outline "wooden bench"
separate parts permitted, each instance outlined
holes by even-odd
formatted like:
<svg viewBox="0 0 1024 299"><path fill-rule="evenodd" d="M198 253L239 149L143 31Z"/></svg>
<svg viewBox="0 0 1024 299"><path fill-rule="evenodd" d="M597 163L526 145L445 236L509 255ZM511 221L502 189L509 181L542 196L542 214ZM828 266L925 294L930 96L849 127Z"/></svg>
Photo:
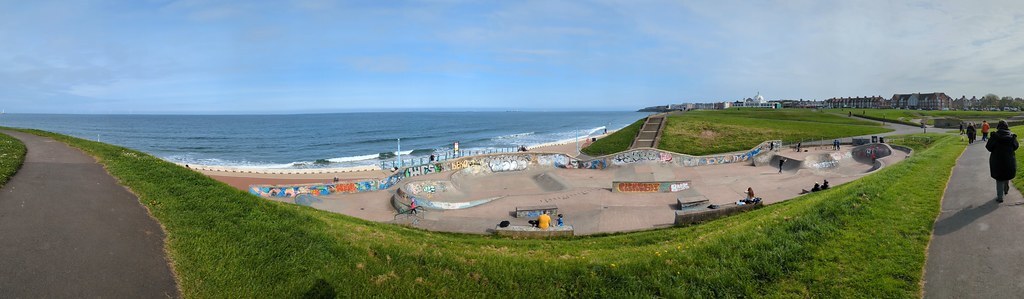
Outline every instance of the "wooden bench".
<svg viewBox="0 0 1024 299"><path fill-rule="evenodd" d="M556 205L542 205L540 206L532 206L516 207L515 214L517 218L533 218L538 217L545 212L550 216L554 217L557 213L558 209Z"/></svg>

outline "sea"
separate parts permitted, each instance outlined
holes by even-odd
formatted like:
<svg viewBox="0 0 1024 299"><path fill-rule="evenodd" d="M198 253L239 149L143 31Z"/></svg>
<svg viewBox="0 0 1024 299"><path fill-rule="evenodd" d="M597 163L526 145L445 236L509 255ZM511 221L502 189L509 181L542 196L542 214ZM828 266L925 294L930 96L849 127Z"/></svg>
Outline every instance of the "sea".
<svg viewBox="0 0 1024 299"><path fill-rule="evenodd" d="M433 155L450 154L456 142L462 152L511 151L521 146L532 147L540 145L572 142L624 127L648 115L639 112L396 112L275 115L94 115L72 114L24 114L8 113L0 115L0 126L39 129L132 148L175 163L248 168L275 168L284 169L331 168L381 165L400 156L404 159L423 159Z"/></svg>

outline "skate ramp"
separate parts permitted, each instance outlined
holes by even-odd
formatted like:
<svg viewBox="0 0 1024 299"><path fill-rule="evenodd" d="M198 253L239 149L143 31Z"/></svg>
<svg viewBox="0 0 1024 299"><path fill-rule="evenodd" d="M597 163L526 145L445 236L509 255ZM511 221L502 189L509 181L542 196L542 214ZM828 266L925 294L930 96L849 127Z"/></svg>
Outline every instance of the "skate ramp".
<svg viewBox="0 0 1024 299"><path fill-rule="evenodd" d="M470 208L509 196L532 194L539 194L560 192L571 189L563 179L555 174L544 170L523 171L504 173L486 171L482 172L478 169L467 168L452 174L449 180L424 180L408 182L400 186L393 197L393 206L401 212L408 208L413 200L422 208L444 210Z"/></svg>
<svg viewBox="0 0 1024 299"><path fill-rule="evenodd" d="M845 175L851 175L862 174L874 171L886 166L882 159L892 155L893 149L887 144L876 143L858 146L845 151L813 152L809 154L803 153L773 154L769 163L761 165L777 169L781 159L786 159L782 167L784 172L806 170L821 171Z"/></svg>

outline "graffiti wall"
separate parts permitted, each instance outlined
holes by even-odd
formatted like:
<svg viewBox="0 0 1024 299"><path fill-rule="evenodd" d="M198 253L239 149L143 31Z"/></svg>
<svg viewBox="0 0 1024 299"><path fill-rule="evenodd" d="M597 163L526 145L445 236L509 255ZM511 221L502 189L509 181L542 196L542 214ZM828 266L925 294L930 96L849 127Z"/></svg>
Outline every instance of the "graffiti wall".
<svg viewBox="0 0 1024 299"><path fill-rule="evenodd" d="M393 187L406 178L448 171L455 171L472 168L475 172L506 172L521 171L535 167L547 167L569 169L605 169L611 166L619 166L637 163L660 163L688 167L743 162L750 162L755 157L767 152L780 150L782 141L765 141L753 149L745 152L706 156L693 156L673 153L652 149L632 150L589 160L579 160L563 154L537 153L496 154L468 157L422 165L403 168L392 175L378 180L366 180L321 184L292 185L288 186L262 185L250 185L250 193L266 197L294 197L300 194L310 194L316 196L340 193L349 193L385 190Z"/></svg>
<svg viewBox="0 0 1024 299"><path fill-rule="evenodd" d="M686 167L690 167L722 164L744 162L753 162L753 159L761 154L779 150L781 147L781 141L777 140L763 142L753 149L744 152L705 156L694 156L674 153L653 149L642 149L627 151L600 158L607 160L607 163L618 166L636 163L654 163L669 164ZM591 162L598 160L588 161Z"/></svg>
<svg viewBox="0 0 1024 299"><path fill-rule="evenodd" d="M678 181L656 182L617 182L613 182L612 188L613 192L630 193L644 193L667 192L679 192L690 188L690 181Z"/></svg>

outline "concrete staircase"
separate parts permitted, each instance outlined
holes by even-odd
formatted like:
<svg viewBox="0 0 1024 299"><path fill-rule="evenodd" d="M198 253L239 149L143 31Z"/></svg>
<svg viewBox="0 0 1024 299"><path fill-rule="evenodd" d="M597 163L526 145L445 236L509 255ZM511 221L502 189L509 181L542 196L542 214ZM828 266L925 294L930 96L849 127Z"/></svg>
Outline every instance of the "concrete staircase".
<svg viewBox="0 0 1024 299"><path fill-rule="evenodd" d="M648 117L629 149L644 148L656 148L661 136L665 123L667 114L657 114Z"/></svg>

